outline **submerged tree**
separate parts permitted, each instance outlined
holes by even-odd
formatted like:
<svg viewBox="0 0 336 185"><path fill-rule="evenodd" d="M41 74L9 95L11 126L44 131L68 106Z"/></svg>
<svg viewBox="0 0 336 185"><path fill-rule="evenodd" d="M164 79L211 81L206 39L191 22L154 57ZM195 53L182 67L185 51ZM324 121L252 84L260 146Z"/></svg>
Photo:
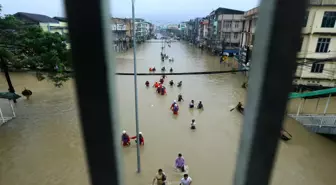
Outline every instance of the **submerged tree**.
<svg viewBox="0 0 336 185"><path fill-rule="evenodd" d="M5 74L9 87L9 92L14 92L14 88L11 84L9 76L9 70L12 69L16 70L23 69L36 71L36 76L38 80L50 79L58 87L62 86L62 82L66 81L72 76L69 72L72 67L70 57L70 50L67 49L67 43L66 45L67 38L57 33L44 32L40 27L36 26L27 25L17 19L11 15L4 15L3 17L0 13L0 63L1 68ZM1 4L0 6L0 12L1 14Z"/></svg>

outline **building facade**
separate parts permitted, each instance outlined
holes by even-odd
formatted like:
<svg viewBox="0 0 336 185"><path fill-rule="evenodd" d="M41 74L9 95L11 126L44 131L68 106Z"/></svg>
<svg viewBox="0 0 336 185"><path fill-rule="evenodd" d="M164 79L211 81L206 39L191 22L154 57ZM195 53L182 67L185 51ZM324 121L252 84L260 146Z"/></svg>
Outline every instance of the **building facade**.
<svg viewBox="0 0 336 185"><path fill-rule="evenodd" d="M240 45L238 44L241 43L236 40L240 40L238 30L242 29L240 25L243 24L241 19L241 15L245 14L244 13L243 11L231 9L223 8L218 8L210 13L208 17L209 24L208 25L208 36L207 43L208 47L212 49L213 50L222 51L221 50L223 46L223 41L234 42L234 45ZM238 24L238 25L237 29L235 26ZM238 38L235 37L238 35Z"/></svg>
<svg viewBox="0 0 336 185"><path fill-rule="evenodd" d="M319 87L335 87L336 85L335 81L336 75L336 24L335 26L336 18L336 0L309 0L309 7L307 8L303 26L302 25L301 45L298 49L297 58L298 66L295 75L294 84L307 86L312 88ZM242 36L241 46L244 47L249 46L252 50L254 40L258 16L258 7L245 12L244 17L244 26Z"/></svg>
<svg viewBox="0 0 336 185"><path fill-rule="evenodd" d="M110 22L111 30L114 46L114 50L118 52L124 51L128 49L128 43L129 39L127 37L127 31L126 27L127 19L119 18L111 18Z"/></svg>
<svg viewBox="0 0 336 185"><path fill-rule="evenodd" d="M239 47L241 39L241 37L243 29L243 14L223 14L218 16L218 27L219 31L218 33L220 40L225 42L227 46L235 47Z"/></svg>
<svg viewBox="0 0 336 185"><path fill-rule="evenodd" d="M336 1L320 0L322 1L310 1L310 7L306 11L302 32L301 41L301 46L297 55L298 61L298 65L296 73L297 78L293 83L310 86L314 86L335 87L336 85L335 81L336 77L336 6Z"/></svg>
<svg viewBox="0 0 336 185"><path fill-rule="evenodd" d="M258 7L257 7L255 8L254 8L245 12L243 16L243 28L241 40L240 45L241 47L248 46L253 46L254 38L258 16Z"/></svg>

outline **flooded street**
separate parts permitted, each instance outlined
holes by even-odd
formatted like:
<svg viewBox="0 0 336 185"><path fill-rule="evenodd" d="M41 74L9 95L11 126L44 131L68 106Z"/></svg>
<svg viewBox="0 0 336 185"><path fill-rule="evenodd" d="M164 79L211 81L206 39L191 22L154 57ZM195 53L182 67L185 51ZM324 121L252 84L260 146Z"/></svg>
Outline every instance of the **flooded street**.
<svg viewBox="0 0 336 185"><path fill-rule="evenodd" d="M159 80L159 76L138 76L140 129L145 139L145 146L141 148L141 157L142 171L140 175L136 174L136 148L135 144L128 148L120 148L123 158L123 173L125 185L150 185L157 169L163 168L172 185L177 185L181 175L173 170L174 161L178 153L183 154L189 167L189 174L193 179L193 185L228 185L232 183L235 166L237 150L243 118L241 114L236 111L228 111L240 101L245 102L246 89L240 88L244 79L242 74L229 74L203 75L169 76L165 83L167 88L167 96L156 95L154 88L146 88L144 84L146 80L152 83ZM73 87L73 81L68 82L61 88L55 88L51 82L46 81L38 82L33 74L21 73L12 73L11 77L17 92L21 92L25 87L33 91L33 95L30 100L20 99L16 106L17 118L0 127L0 185L88 185L85 158L80 131L76 99ZM334 185L336 180L333 174L336 169L336 143L321 136L307 131L300 125L288 117L284 127L293 135L293 139L287 143L281 142L273 174L272 185L294 185L298 184L313 185ZM155 66L158 72L163 65L168 69L173 66L174 72L190 72L222 70L231 70L233 65L219 64L219 57L213 56L181 41L172 44L171 48L166 48L167 54L176 60L172 63L167 62L161 63L160 58L161 43L146 43L139 46L137 55L138 67L138 72L147 72L149 67ZM133 76L117 76L120 131L125 129L132 137L135 133L135 124ZM133 72L133 55L131 49L127 52L120 54L116 57L118 72ZM185 101L180 104L179 116L174 117L169 109L170 105L180 92L183 96ZM201 100L204 105L204 111L190 110L188 104L192 98L196 102ZM314 113L316 104L316 100L307 100L304 113ZM183 81L182 88L168 86L168 80ZM8 88L3 76L0 76L0 89L5 92ZM334 97L327 112L336 113L336 101ZM291 101L289 108L290 113L296 112L298 101ZM196 131L191 131L189 127L192 119L196 119L197 127ZM318 111L323 111L326 99L321 99ZM1 99L0 106L7 108L7 102Z"/></svg>

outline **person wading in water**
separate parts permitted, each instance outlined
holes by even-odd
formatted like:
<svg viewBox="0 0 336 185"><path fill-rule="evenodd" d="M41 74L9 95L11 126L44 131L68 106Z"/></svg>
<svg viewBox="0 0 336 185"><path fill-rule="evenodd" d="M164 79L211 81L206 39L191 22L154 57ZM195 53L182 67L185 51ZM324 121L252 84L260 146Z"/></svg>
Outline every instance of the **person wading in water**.
<svg viewBox="0 0 336 185"><path fill-rule="evenodd" d="M160 185L166 185L166 182L167 178L165 174L162 169L159 169L157 174L155 176L153 180L152 185L154 185L156 180L157 183L155 184Z"/></svg>

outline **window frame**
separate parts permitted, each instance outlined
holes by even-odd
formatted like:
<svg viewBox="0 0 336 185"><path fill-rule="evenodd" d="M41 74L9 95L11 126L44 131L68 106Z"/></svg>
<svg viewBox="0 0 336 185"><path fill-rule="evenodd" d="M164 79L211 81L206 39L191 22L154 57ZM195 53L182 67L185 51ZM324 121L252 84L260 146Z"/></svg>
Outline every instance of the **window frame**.
<svg viewBox="0 0 336 185"><path fill-rule="evenodd" d="M269 184L270 179L279 139L279 132L281 128L288 95L292 87L292 73L295 69L296 53L295 49L298 47L304 13L307 4L306 0L263 0L259 8L260 24L264 29L259 29L256 33L256 43L253 49L256 53L252 58L254 67L250 70L249 88L242 130L233 183L235 185L250 185L254 184L263 185ZM118 113L115 89L115 62L111 54L112 43L108 29L109 11L110 6L107 0L66 0L65 3L69 26L75 82L81 127L88 168L89 180L92 185L102 185L109 184L120 185L124 184L121 176L120 143L120 136L117 117ZM87 16L87 10L90 10L90 16ZM159 72L153 75L161 75ZM270 102L273 106L269 107ZM86 36L90 33L90 37Z"/></svg>
<svg viewBox="0 0 336 185"><path fill-rule="evenodd" d="M303 27L306 27L308 23L310 12L309 10L306 10L304 18Z"/></svg>
<svg viewBox="0 0 336 185"><path fill-rule="evenodd" d="M311 69L310 72L313 73L323 73L325 65L324 63L314 63L311 65Z"/></svg>
<svg viewBox="0 0 336 185"><path fill-rule="evenodd" d="M315 50L316 53L328 53L329 51L329 47L332 40L330 39L332 38L324 37L319 37L317 40L317 42Z"/></svg>
<svg viewBox="0 0 336 185"><path fill-rule="evenodd" d="M336 22L336 11L325 11L323 16L322 19L321 24L321 28L335 28ZM333 15L326 16L326 14L329 15L327 14L331 14Z"/></svg>

